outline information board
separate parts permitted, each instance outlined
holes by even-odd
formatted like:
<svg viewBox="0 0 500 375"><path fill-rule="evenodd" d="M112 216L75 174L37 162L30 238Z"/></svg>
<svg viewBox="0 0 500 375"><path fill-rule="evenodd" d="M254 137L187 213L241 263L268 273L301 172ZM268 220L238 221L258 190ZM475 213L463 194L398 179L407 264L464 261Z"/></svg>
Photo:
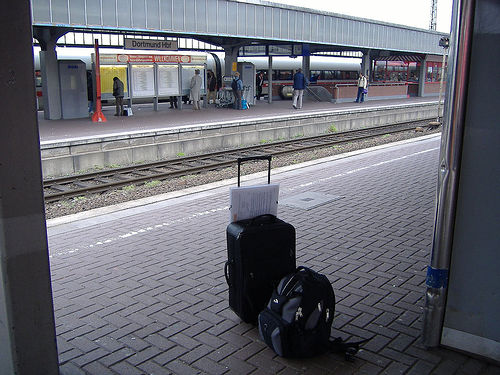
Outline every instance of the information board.
<svg viewBox="0 0 500 375"><path fill-rule="evenodd" d="M200 70L200 76L202 77L202 81L201 92L204 93L205 91L205 65L182 65L182 92L184 95L189 94L190 90L190 85L192 77L195 75L195 70L198 69Z"/></svg>
<svg viewBox="0 0 500 375"><path fill-rule="evenodd" d="M133 97L155 97L154 80L154 65L131 65L132 87L132 91Z"/></svg>
<svg viewBox="0 0 500 375"><path fill-rule="evenodd" d="M158 65L158 96L173 96L180 95L179 88L179 65Z"/></svg>

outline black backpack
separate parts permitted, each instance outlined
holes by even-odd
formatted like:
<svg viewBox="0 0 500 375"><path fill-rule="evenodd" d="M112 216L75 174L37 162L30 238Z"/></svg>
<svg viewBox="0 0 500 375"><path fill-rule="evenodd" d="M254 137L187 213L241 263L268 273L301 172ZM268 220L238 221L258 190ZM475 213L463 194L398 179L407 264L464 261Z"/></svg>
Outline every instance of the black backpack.
<svg viewBox="0 0 500 375"><path fill-rule="evenodd" d="M305 267L298 267L295 272L284 277L276 287L266 308L259 315L258 320L260 336L279 356L290 358L306 358L332 351L343 352L348 360L352 360L352 356L358 352L360 344L367 340L351 343L345 343L339 338L330 340L331 326L334 318L335 298L333 289L327 277Z"/></svg>
<svg viewBox="0 0 500 375"><path fill-rule="evenodd" d="M237 91L238 89L238 85L237 80L236 78L232 80L231 87L233 91Z"/></svg>

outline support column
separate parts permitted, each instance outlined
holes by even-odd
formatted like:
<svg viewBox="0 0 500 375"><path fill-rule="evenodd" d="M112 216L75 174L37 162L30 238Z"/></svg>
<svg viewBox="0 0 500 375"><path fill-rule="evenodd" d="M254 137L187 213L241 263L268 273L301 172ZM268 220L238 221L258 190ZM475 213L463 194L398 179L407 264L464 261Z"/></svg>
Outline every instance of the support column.
<svg viewBox="0 0 500 375"><path fill-rule="evenodd" d="M48 41L46 45L47 50L40 50L40 65L42 81L42 94L44 109L44 118L50 120L62 119L62 113L60 91L59 75L57 59L57 54L55 50L56 43L52 41Z"/></svg>
<svg viewBox="0 0 500 375"><path fill-rule="evenodd" d="M272 74L273 69L272 68L272 56L269 56L268 59L268 103L271 104L272 102L273 91L272 89L273 85Z"/></svg>
<svg viewBox="0 0 500 375"><path fill-rule="evenodd" d="M236 70L233 70L233 63L236 63L237 61L238 54L239 50L239 46L224 46L225 58L225 67L224 72L225 76L232 76Z"/></svg>
<svg viewBox="0 0 500 375"><path fill-rule="evenodd" d="M363 53L361 65L361 71L365 76L370 77L371 69L371 62L370 51L365 51Z"/></svg>
<svg viewBox="0 0 500 375"><path fill-rule="evenodd" d="M303 56L302 63L302 68L304 76L309 80L311 76L310 71L310 55L306 55L308 56Z"/></svg>
<svg viewBox="0 0 500 375"><path fill-rule="evenodd" d="M44 209L39 141L33 73L33 61L30 0L20 0L9 3L0 14L0 50L7 51L0 61L0 101L2 105L2 125L0 129L0 374L12 374L21 375L40 374L55 375L59 373L48 254Z"/></svg>
<svg viewBox="0 0 500 375"><path fill-rule="evenodd" d="M40 27L35 27L33 31L33 36L39 41L41 49L40 54L40 65L42 81L42 93L44 109L44 118L52 120L62 119L62 112L60 91L59 75L56 48L56 41L69 30L62 28Z"/></svg>
<svg viewBox="0 0 500 375"><path fill-rule="evenodd" d="M423 97L425 93L424 88L425 90L426 71L427 55L426 58L421 61L420 69L419 74L418 91L418 95L419 97Z"/></svg>

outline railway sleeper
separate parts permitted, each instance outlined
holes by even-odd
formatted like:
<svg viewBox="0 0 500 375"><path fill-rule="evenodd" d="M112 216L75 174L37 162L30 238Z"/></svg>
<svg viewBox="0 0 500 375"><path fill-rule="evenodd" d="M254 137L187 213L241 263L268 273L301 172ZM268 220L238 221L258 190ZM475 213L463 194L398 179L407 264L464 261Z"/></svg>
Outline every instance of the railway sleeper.
<svg viewBox="0 0 500 375"><path fill-rule="evenodd" d="M95 181L98 182L102 183L103 184L107 184L115 182L111 179L107 178L96 178Z"/></svg>
<svg viewBox="0 0 500 375"><path fill-rule="evenodd" d="M87 188L92 186L92 184L87 182L78 181L74 181L73 184L78 187L81 188Z"/></svg>
<svg viewBox="0 0 500 375"><path fill-rule="evenodd" d="M66 192L71 190L72 189L68 186L56 184L49 186L50 189L62 192Z"/></svg>

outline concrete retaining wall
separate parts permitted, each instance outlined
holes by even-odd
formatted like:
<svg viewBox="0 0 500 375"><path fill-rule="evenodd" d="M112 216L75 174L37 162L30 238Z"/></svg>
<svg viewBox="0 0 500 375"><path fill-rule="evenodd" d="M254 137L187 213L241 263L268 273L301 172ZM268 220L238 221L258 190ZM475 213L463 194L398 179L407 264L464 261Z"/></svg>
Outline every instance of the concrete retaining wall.
<svg viewBox="0 0 500 375"><path fill-rule="evenodd" d="M338 132L415 120L423 120L437 117L437 108L435 104L403 105L345 111L328 111L312 114L299 114L278 118L260 118L249 121L240 121L185 127L171 128L156 132L125 134L102 138L77 139L61 143L42 143L41 148L43 176L47 178L86 171L95 168L101 168L173 158L197 153L290 139L294 138L324 134L333 131Z"/></svg>

